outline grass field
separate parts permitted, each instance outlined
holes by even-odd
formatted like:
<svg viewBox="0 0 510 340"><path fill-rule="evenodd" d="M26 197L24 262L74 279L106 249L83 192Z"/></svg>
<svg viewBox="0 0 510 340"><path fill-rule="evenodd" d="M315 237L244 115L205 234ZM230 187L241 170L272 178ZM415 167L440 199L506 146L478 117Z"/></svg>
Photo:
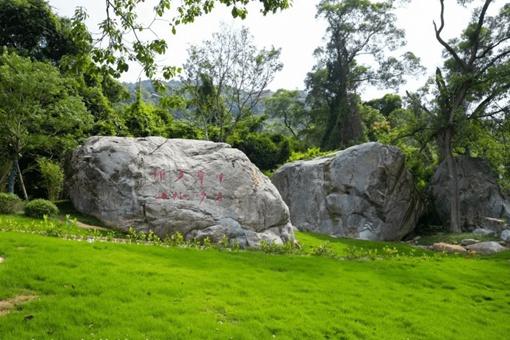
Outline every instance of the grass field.
<svg viewBox="0 0 510 340"><path fill-rule="evenodd" d="M7 301L17 296L33 297L0 317L0 339L174 339L178 338L257 339L322 339L505 339L510 335L510 253L481 257L448 256L415 250L407 245L331 239L323 236L298 233L304 250L298 255L287 254L277 255L256 251L237 251L160 246L144 244L123 244L107 242L66 240L45 235L65 237L72 234L91 232L75 230L64 223L51 225L50 232L44 231L49 224L13 216L0 218L0 255L5 260L0 265L0 300ZM39 229L43 230L40 235L31 233Z"/></svg>

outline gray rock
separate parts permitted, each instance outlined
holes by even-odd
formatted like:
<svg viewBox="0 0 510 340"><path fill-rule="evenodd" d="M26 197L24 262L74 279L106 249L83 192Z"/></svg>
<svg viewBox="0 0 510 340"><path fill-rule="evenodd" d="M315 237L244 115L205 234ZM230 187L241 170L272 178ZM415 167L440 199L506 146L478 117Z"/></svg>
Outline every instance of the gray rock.
<svg viewBox="0 0 510 340"><path fill-rule="evenodd" d="M508 249L502 246L497 242L491 241L487 241L489 242L482 242L465 247L468 249L468 250L483 254L490 254L500 252L505 250Z"/></svg>
<svg viewBox="0 0 510 340"><path fill-rule="evenodd" d="M414 186L413 178L405 168L405 156L398 148L377 143L366 143L337 152L334 156L306 161L299 161L285 165L273 174L272 180L289 207L292 224L301 230L317 232L337 236L376 240L400 240L414 228L422 210L422 205Z"/></svg>
<svg viewBox="0 0 510 340"><path fill-rule="evenodd" d="M500 236L500 239L503 241L508 242L506 243L510 242L510 229L505 229L507 230L503 230Z"/></svg>
<svg viewBox="0 0 510 340"><path fill-rule="evenodd" d="M475 244L480 242L480 240L472 239L462 239L464 240L460 240L462 241L460 242L462 246L467 246Z"/></svg>
<svg viewBox="0 0 510 340"><path fill-rule="evenodd" d="M460 201L460 217L463 230L468 231L481 226L486 229L490 229L499 233L504 226L497 220L508 220L510 217L510 203L503 194L497 182L497 176L485 160L477 158L472 158L465 156L459 156L456 160L457 166ZM445 226L449 223L450 207L450 196L448 183L447 166L444 161L436 171L431 183L431 193L436 211L440 219Z"/></svg>
<svg viewBox="0 0 510 340"><path fill-rule="evenodd" d="M70 172L68 183L71 200L78 211L94 216L107 225L125 230L132 226L141 231L151 230L162 238L178 231L186 237L209 238L219 241L225 235L230 240L244 246L256 246L263 240L279 243L294 240L293 228L290 224L288 208L269 179L256 168L242 152L226 144L192 140L166 139L159 137L137 138L103 137L92 137L74 151L70 164Z"/></svg>
<svg viewBox="0 0 510 340"><path fill-rule="evenodd" d="M485 236L489 236L497 234L495 232L495 231L483 228L476 228L472 233L476 235Z"/></svg>

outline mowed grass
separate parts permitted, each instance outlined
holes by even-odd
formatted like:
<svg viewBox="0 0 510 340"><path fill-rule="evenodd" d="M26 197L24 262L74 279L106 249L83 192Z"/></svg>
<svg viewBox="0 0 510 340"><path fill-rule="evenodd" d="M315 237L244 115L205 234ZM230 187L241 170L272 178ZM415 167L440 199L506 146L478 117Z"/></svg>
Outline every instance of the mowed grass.
<svg viewBox="0 0 510 340"><path fill-rule="evenodd" d="M0 255L6 259L0 266L0 300L33 293L39 297L0 317L0 339L203 339L207 338L228 339L322 339L506 339L510 331L510 253L489 257L440 256L424 253L417 254L404 245L338 240L311 234L298 234L303 246L311 248L326 242L337 254L348 254L353 245L364 249L388 247L399 249L397 255L374 260L362 258L354 260L302 255L272 255L254 251L235 251L154 246L141 244L89 243L10 231L0 233Z"/></svg>

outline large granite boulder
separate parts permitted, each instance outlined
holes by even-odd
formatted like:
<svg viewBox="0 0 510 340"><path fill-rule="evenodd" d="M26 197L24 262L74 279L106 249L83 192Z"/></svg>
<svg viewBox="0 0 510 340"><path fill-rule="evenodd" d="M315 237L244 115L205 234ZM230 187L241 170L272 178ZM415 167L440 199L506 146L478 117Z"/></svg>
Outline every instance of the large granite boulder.
<svg viewBox="0 0 510 340"><path fill-rule="evenodd" d="M497 182L497 175L490 167L488 163L483 159L464 156L456 157L458 177L458 184L460 199L460 220L463 230L467 231L471 231L477 228L489 229L498 233L505 229L506 225L505 220L508 221L510 217L510 203L503 194ZM450 210L450 197L448 179L447 164L443 161L436 171L432 179L430 189L435 209L439 218L444 225L449 224Z"/></svg>
<svg viewBox="0 0 510 340"><path fill-rule="evenodd" d="M421 214L422 206L411 175L405 168L405 156L398 148L377 143L366 143L337 152L334 156L306 161L299 161L284 165L273 175L272 180L289 207L292 222L298 229L337 236L376 240L400 240L412 230Z"/></svg>
<svg viewBox="0 0 510 340"><path fill-rule="evenodd" d="M242 152L226 144L203 141L174 139L166 139L159 137L137 138L105 137L92 137L74 151L70 164L70 172L68 186L72 202L78 211L94 216L107 225L125 230L132 226L141 231L151 230L161 237L178 232L189 238L210 238L217 242L225 236L243 246L256 247L263 240L280 243L294 239L287 206L274 186Z"/></svg>

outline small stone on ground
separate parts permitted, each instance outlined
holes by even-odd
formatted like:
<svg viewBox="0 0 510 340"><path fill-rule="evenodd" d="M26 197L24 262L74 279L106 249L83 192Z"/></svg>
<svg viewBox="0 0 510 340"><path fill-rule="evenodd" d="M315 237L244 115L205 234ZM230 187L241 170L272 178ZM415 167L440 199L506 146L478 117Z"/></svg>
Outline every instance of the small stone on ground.
<svg viewBox="0 0 510 340"><path fill-rule="evenodd" d="M441 243L436 243L431 246L432 250L448 252L449 253L465 253L467 250L463 247L459 245L451 244L440 242Z"/></svg>
<svg viewBox="0 0 510 340"><path fill-rule="evenodd" d="M477 235L486 236L490 236L495 234L496 233L492 230L487 229L483 228L478 228L473 231L473 234Z"/></svg>
<svg viewBox="0 0 510 340"><path fill-rule="evenodd" d="M491 241L487 242L483 242L471 245L466 247L468 250L473 251L477 253L484 254L491 254L500 252L505 250L508 249L502 246L497 242Z"/></svg>
<svg viewBox="0 0 510 340"><path fill-rule="evenodd" d="M475 244L480 242L480 240L472 239L465 239L461 240L461 242L462 247L463 246L467 246Z"/></svg>

